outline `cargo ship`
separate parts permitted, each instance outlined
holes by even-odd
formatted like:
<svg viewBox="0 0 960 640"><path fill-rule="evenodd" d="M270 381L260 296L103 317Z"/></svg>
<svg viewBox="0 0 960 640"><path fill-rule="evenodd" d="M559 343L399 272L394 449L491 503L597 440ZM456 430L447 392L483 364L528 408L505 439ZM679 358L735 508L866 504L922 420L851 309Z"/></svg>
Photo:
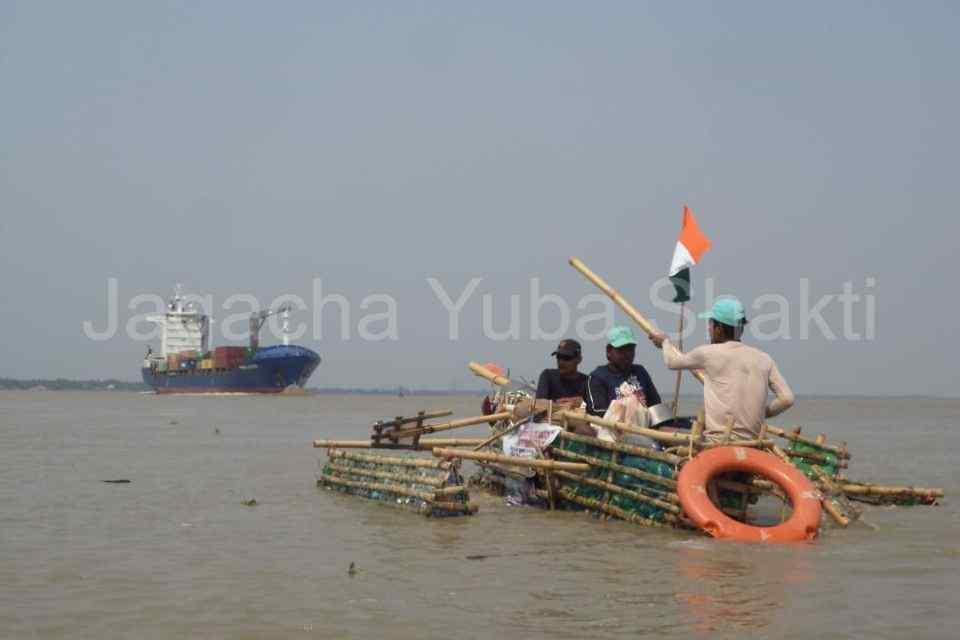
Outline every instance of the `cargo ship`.
<svg viewBox="0 0 960 640"><path fill-rule="evenodd" d="M288 320L291 307L287 305L251 314L249 325L249 346L227 346L209 347L209 319L195 304L185 302L179 287L162 315L149 316L148 320L159 324L161 334L161 350L156 354L150 348L142 364L142 379L159 394L180 393L272 393L302 390L321 360L319 355L311 349L289 344ZM265 321L275 314L282 318L283 344L259 347L259 333Z"/></svg>

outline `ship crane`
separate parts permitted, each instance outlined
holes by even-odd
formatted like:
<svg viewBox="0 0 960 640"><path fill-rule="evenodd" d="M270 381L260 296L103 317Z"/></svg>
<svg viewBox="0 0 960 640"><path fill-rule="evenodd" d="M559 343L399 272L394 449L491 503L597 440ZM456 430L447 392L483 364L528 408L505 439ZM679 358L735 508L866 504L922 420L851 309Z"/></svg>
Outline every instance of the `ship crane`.
<svg viewBox="0 0 960 640"><path fill-rule="evenodd" d="M263 325L269 317L276 315L280 315L282 319L283 345L289 345L289 315L292 305L288 303L280 306L274 309L269 309L251 314L249 321L249 334L250 348L255 351L259 348L259 333Z"/></svg>

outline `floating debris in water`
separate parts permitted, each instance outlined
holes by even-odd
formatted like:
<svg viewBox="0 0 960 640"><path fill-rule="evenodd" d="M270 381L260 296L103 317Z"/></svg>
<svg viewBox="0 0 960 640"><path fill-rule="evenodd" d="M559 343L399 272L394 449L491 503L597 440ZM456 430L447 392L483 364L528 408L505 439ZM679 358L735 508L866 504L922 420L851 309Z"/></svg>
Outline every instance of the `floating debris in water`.
<svg viewBox="0 0 960 640"><path fill-rule="evenodd" d="M214 434L216 435L220 435L221 433L221 431L218 426L214 428Z"/></svg>
<svg viewBox="0 0 960 640"><path fill-rule="evenodd" d="M248 499L242 500L242 504L249 507L256 506L258 503L256 499L255 498L252 498Z"/></svg>
<svg viewBox="0 0 960 640"><path fill-rule="evenodd" d="M357 571L355 564L352 560L347 571L348 575L352 576L356 575Z"/></svg>
<svg viewBox="0 0 960 640"><path fill-rule="evenodd" d="M103 480L101 481L105 483L120 484L127 484L131 483L131 480L127 479L111 479L109 480Z"/></svg>
<svg viewBox="0 0 960 640"><path fill-rule="evenodd" d="M171 419L168 424L174 426L179 424L179 422L175 419Z"/></svg>

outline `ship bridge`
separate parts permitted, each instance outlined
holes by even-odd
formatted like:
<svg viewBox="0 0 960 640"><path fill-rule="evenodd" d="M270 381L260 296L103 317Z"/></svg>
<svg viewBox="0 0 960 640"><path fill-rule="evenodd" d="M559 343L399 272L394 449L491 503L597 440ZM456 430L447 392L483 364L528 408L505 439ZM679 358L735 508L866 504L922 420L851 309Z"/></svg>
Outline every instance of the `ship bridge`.
<svg viewBox="0 0 960 640"><path fill-rule="evenodd" d="M194 302L186 302L178 285L175 295L168 303L166 312L162 315L152 315L147 317L148 321L157 323L161 329L161 347L160 358L165 358L170 354L175 354L185 351L197 351L204 353L208 350L209 336L209 317L201 313Z"/></svg>

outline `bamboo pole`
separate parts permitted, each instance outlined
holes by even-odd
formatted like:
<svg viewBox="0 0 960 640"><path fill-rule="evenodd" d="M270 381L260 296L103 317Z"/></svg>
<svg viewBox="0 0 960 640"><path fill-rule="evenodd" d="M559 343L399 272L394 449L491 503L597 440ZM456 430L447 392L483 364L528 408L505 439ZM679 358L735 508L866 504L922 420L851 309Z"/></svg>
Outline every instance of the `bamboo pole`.
<svg viewBox="0 0 960 640"><path fill-rule="evenodd" d="M615 451L611 453L611 462L615 464L620 463L620 452ZM609 489L606 489L602 498L603 504L608 504L611 497L611 493ZM613 481L615 473L611 468L607 472L606 483L613 484Z"/></svg>
<svg viewBox="0 0 960 640"><path fill-rule="evenodd" d="M652 460L664 462L676 466L682 461L678 456L655 451L650 449L617 442L610 442L572 432L560 432L559 437L568 440L579 442L612 451L618 451L640 457L644 457Z"/></svg>
<svg viewBox="0 0 960 640"><path fill-rule="evenodd" d="M756 439L758 440L733 440L729 442L705 442L697 446L691 451L689 444L668 448L665 452L687 458L694 456L701 450L705 450L722 447L740 447L753 448L765 450L771 448L774 444L772 440Z"/></svg>
<svg viewBox="0 0 960 640"><path fill-rule="evenodd" d="M419 441L420 450L431 450L435 447L448 447L473 446L481 440L480 438L427 438Z"/></svg>
<svg viewBox="0 0 960 640"><path fill-rule="evenodd" d="M807 438L802 436L797 433L789 431L770 425L767 426L768 431L773 434L791 441L797 442L821 448L829 451L841 458L848 459L852 456L844 447L823 443L819 443L814 439Z"/></svg>
<svg viewBox="0 0 960 640"><path fill-rule="evenodd" d="M788 455L783 449L776 445L770 446L770 451L784 462L792 465L792 461L790 459Z"/></svg>
<svg viewBox="0 0 960 640"><path fill-rule="evenodd" d="M343 474L349 474L407 483L426 485L436 488L440 488L445 487L447 483L446 479L438 476L422 476L351 466L342 464L334 461L329 464L329 468Z"/></svg>
<svg viewBox="0 0 960 640"><path fill-rule="evenodd" d="M563 499L580 505L590 509L608 514L620 519L636 524L647 526L659 527L664 525L661 523L626 511L612 505L604 505L597 500L576 495L574 492L564 487L560 487L559 492Z"/></svg>
<svg viewBox="0 0 960 640"><path fill-rule="evenodd" d="M491 444L530 421L529 418L520 420L512 424L507 428L492 435L488 438L484 440L474 447L474 451L478 451Z"/></svg>
<svg viewBox="0 0 960 640"><path fill-rule="evenodd" d="M429 458L399 457L383 456L375 454L366 454L343 451L334 449L328 452L329 459L334 459L341 458L365 463L404 466L417 467L437 469L446 471L451 468L450 462L444 461L440 461Z"/></svg>
<svg viewBox="0 0 960 640"><path fill-rule="evenodd" d="M649 336L657 332L652 323L646 318L620 294L586 266L583 262L573 256L568 262L572 266L609 297L633 320L638 324L645 333ZM702 370L691 370L691 374L703 383L704 377Z"/></svg>
<svg viewBox="0 0 960 640"><path fill-rule="evenodd" d="M435 425L427 425L399 430L394 431L383 435L391 439L398 439L423 434L435 433L490 422L494 422L511 417L511 412L500 412L488 415L465 418Z"/></svg>
<svg viewBox="0 0 960 640"><path fill-rule="evenodd" d="M432 503L435 499L435 494L431 492L420 491L397 485L385 484L361 481L350 480L327 474L320 473L318 483L328 483L353 488L390 493L417 498Z"/></svg>
<svg viewBox="0 0 960 640"><path fill-rule="evenodd" d="M788 456L812 461L821 464L831 464L826 456L826 455L813 452L796 451L788 448L785 452ZM839 468L847 468L848 464L845 460L838 457L835 465Z"/></svg>
<svg viewBox="0 0 960 640"><path fill-rule="evenodd" d="M369 440L327 440L321 439L313 441L313 448L394 450L423 451L430 451L436 446L446 447L474 446L483 440L479 438L463 438L449 439L435 438L421 440L418 444L408 443L398 443L384 442L376 443Z"/></svg>
<svg viewBox="0 0 960 640"><path fill-rule="evenodd" d="M565 417L570 421L575 422L579 421L616 430L625 433L646 437L665 444L678 445L686 444L689 438L683 435L659 431L659 430L634 426L624 422L611 420L592 415L569 411L564 411L557 414Z"/></svg>
<svg viewBox="0 0 960 640"><path fill-rule="evenodd" d="M550 511L554 511L556 508L556 498L555 485L553 475L548 472L544 475L545 479L547 499Z"/></svg>
<svg viewBox="0 0 960 640"><path fill-rule="evenodd" d="M835 484L824 470L817 466L811 467L819 480L821 494L825 495L822 501L824 508L828 513L841 527L846 528L852 519L857 519L860 515L859 511L853 509L842 492ZM844 509L850 511L850 516L844 513Z"/></svg>
<svg viewBox="0 0 960 640"><path fill-rule="evenodd" d="M510 384L510 380L506 376L499 375L494 372L487 369L478 363L470 361L468 366L473 373L478 376L484 378L498 386L504 386Z"/></svg>
<svg viewBox="0 0 960 640"><path fill-rule="evenodd" d="M846 517L834 500L828 497L824 496L821 502L823 508L840 527L845 528L850 524L850 518Z"/></svg>
<svg viewBox="0 0 960 640"><path fill-rule="evenodd" d="M660 491L661 495L672 496L679 503L679 499L675 494L677 485L675 480L623 465L614 463L580 453L554 448L551 453L555 456L559 456L581 461L598 468L605 468L666 487L672 491L667 494ZM649 489L653 492L658 490Z"/></svg>
<svg viewBox="0 0 960 640"><path fill-rule="evenodd" d="M581 261L575 257L569 258L569 264L600 289L632 319L639 325L648 336L656 332L655 327L635 308L618 292L592 271Z"/></svg>
<svg viewBox="0 0 960 640"><path fill-rule="evenodd" d="M590 470L589 464L562 462L547 460L534 459L484 452L447 448L434 448L433 456L447 458L459 458L491 462L516 466L530 467L544 469L583 472Z"/></svg>
<svg viewBox="0 0 960 640"><path fill-rule="evenodd" d="M554 481L554 477L553 472L548 468L537 471L538 474L542 474L542 478L548 489L548 504L550 512L556 509L555 496L553 491ZM540 458L549 459L541 447L534 445Z"/></svg>
<svg viewBox="0 0 960 640"><path fill-rule="evenodd" d="M752 440L735 440L728 442L707 442L700 445L705 449L716 448L724 446L737 447L760 448L764 449L774 447L774 441L767 439L756 439Z"/></svg>
<svg viewBox="0 0 960 640"><path fill-rule="evenodd" d="M888 486L863 483L848 483L839 484L839 488L846 494L851 495L876 496L913 496L923 498L944 498L944 490L939 488L925 488L905 486Z"/></svg>
<svg viewBox="0 0 960 640"><path fill-rule="evenodd" d="M671 514L678 514L682 511L679 506L643 494L634 490L623 487L612 482L578 475L563 471L556 471L555 474L559 477L575 482L584 484L602 489L609 493L614 493L626 496L632 499L652 505L669 512ZM605 505L610 502L604 498L601 503Z"/></svg>
<svg viewBox="0 0 960 640"><path fill-rule="evenodd" d="M848 527L851 521L842 511L834 500L826 498L821 502L824 509L838 525L842 528Z"/></svg>
<svg viewBox="0 0 960 640"><path fill-rule="evenodd" d="M681 384L683 370L678 369L676 373L676 379L674 393L674 398L672 408L674 418L678 417L679 405L679 395ZM680 312L678 334L678 348L682 353L683 349L684 316L685 301L680 301Z"/></svg>
<svg viewBox="0 0 960 640"><path fill-rule="evenodd" d="M375 448L387 448L382 445L378 445L368 440L339 440L317 439L313 441L313 448L324 448L347 449L362 448L366 449ZM406 444L402 446L406 449Z"/></svg>

